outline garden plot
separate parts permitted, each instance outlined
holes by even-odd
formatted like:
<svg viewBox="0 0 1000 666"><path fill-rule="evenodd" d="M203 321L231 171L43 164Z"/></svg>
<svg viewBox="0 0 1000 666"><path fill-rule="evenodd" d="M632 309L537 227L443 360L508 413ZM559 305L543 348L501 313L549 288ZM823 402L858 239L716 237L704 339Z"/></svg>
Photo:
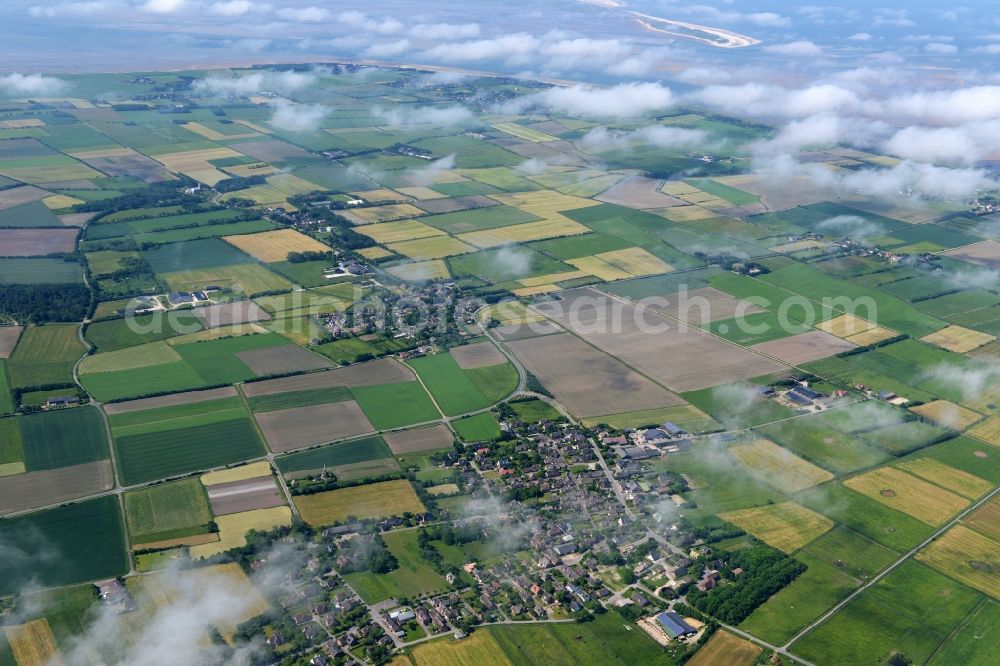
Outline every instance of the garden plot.
<svg viewBox="0 0 1000 666"><path fill-rule="evenodd" d="M0 359L4 359L9 358L15 347L23 329L21 326L0 326Z"/></svg>
<svg viewBox="0 0 1000 666"><path fill-rule="evenodd" d="M831 356L855 348L854 344L824 331L809 331L804 333L753 345L750 349L778 359L792 366L797 366Z"/></svg>
<svg viewBox="0 0 1000 666"><path fill-rule="evenodd" d="M0 229L0 256L11 257L19 257L42 256L51 254L72 252L75 248L75 243L78 232L76 228L58 229L27 229Z"/></svg>
<svg viewBox="0 0 1000 666"><path fill-rule="evenodd" d="M196 308L192 312L202 323L207 328L254 322L271 320L271 316L252 301L247 300Z"/></svg>
<svg viewBox="0 0 1000 666"><path fill-rule="evenodd" d="M664 193L659 189L663 182L643 176L630 176L595 197L597 200L627 207L640 209L663 208L684 205L684 201Z"/></svg>
<svg viewBox="0 0 1000 666"><path fill-rule="evenodd" d="M351 400L261 413L254 415L271 451L282 452L333 441L374 431L374 428L356 401Z"/></svg>
<svg viewBox="0 0 1000 666"><path fill-rule="evenodd" d="M393 454L397 455L443 448L451 446L455 438L451 431L444 424L423 428L386 433L383 437Z"/></svg>
<svg viewBox="0 0 1000 666"><path fill-rule="evenodd" d="M556 303L539 303L533 307L572 331L574 326L578 327L580 337L674 391L683 392L710 387L729 381L752 378L785 370L786 365L719 339L699 329L689 327L683 330L673 322L647 310L639 311L634 305L620 302L592 289L566 291L562 300ZM631 407L632 411L648 407Z"/></svg>
<svg viewBox="0 0 1000 666"><path fill-rule="evenodd" d="M258 376L265 376L329 368L333 366L332 362L320 355L293 344L237 352L235 356L248 366Z"/></svg>
<svg viewBox="0 0 1000 666"><path fill-rule="evenodd" d="M505 363L507 359L492 342L485 341L450 349L451 354L462 369L472 369Z"/></svg>
<svg viewBox="0 0 1000 666"><path fill-rule="evenodd" d="M568 332L512 341L508 345L515 355L570 412L579 417L599 416L605 414L659 408L685 404L680 397L662 388L613 357L603 353Z"/></svg>
<svg viewBox="0 0 1000 666"><path fill-rule="evenodd" d="M373 386L392 383L409 382L414 380L414 374L408 367L391 358L386 358L328 371L250 383L243 385L242 390L247 397L253 397L298 391L302 391L343 386L350 387Z"/></svg>

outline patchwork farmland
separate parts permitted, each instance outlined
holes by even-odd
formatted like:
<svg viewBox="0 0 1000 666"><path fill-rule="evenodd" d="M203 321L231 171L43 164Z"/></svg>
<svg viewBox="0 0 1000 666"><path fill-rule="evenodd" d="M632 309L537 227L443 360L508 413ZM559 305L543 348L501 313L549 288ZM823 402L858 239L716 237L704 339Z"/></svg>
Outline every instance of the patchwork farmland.
<svg viewBox="0 0 1000 666"><path fill-rule="evenodd" d="M19 99L0 89L0 539L12 545L0 585L12 611L0 643L0 663L117 662L180 597L213 600L218 587L244 598L247 606L204 619L198 647L231 656L255 641L266 660L444 663L752 663L803 658L815 663L990 663L1000 595L996 489L1000 480L1000 393L993 368L1000 354L996 218L963 198L913 196L904 201L759 172L751 155L782 130L753 121L669 107L626 119L579 117L540 102L547 83L407 68L333 64L66 76L68 99ZM794 156L837 177L897 167L897 158L819 144ZM78 658L76 639L104 615L116 617L122 643ZM280 118L312 108L326 111L308 129ZM693 639L661 641L654 627L693 629ZM676 133L705 143L654 145L653 137ZM469 100L504 100L474 110Z"/></svg>

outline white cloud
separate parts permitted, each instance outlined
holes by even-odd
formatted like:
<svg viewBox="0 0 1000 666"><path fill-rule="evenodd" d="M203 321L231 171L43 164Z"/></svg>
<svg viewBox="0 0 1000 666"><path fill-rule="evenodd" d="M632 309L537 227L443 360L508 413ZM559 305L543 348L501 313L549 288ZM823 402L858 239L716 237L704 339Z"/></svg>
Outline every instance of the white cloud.
<svg viewBox="0 0 1000 666"><path fill-rule="evenodd" d="M317 74L313 72L306 73L291 71L281 72L259 72L237 77L212 74L205 78L196 81L193 85L196 90L214 94L248 95L265 91L290 92L304 88L314 84L317 80Z"/></svg>
<svg viewBox="0 0 1000 666"><path fill-rule="evenodd" d="M959 169L942 167L906 160L888 169L865 169L857 171L833 172L821 167L805 165L802 170L818 185L842 192L877 197L929 197L951 199L966 198L981 190L996 188L998 184L984 171L976 169Z"/></svg>
<svg viewBox="0 0 1000 666"><path fill-rule="evenodd" d="M51 18L69 15L80 16L86 16L113 9L120 5L114 0L93 0L91 1L69 2L60 4L40 5L29 7L30 16Z"/></svg>
<svg viewBox="0 0 1000 666"><path fill-rule="evenodd" d="M870 33L864 32L858 32L846 38L852 41L867 42L873 40L874 38Z"/></svg>
<svg viewBox="0 0 1000 666"><path fill-rule="evenodd" d="M324 8L315 6L310 6L299 8L282 8L277 10L276 15L281 19L295 22L312 23L330 20L332 15L330 11Z"/></svg>
<svg viewBox="0 0 1000 666"><path fill-rule="evenodd" d="M883 146L889 153L902 158L930 162L954 164L972 164L996 151L1000 151L1000 120L971 123L956 127L938 127L934 128L914 126L901 129L886 141Z"/></svg>
<svg viewBox="0 0 1000 666"><path fill-rule="evenodd" d="M416 39L435 40L466 39L478 37L480 33L480 27L478 23L455 24L445 23L439 23L435 24L419 24L412 27L409 32L410 36Z"/></svg>
<svg viewBox="0 0 1000 666"><path fill-rule="evenodd" d="M850 90L833 84L819 84L796 90L758 83L750 83L738 86L726 85L710 85L687 96L693 100L735 115L774 116L795 118L855 108L862 102L857 94Z"/></svg>
<svg viewBox="0 0 1000 666"><path fill-rule="evenodd" d="M168 14L176 12L184 8L187 4L187 0L149 0L141 6L142 10L153 13Z"/></svg>
<svg viewBox="0 0 1000 666"><path fill-rule="evenodd" d="M68 87L65 82L57 78L40 74L27 74L13 73L6 75L0 75L0 90L10 93L28 96L37 96L48 97L62 92Z"/></svg>
<svg viewBox="0 0 1000 666"><path fill-rule="evenodd" d="M406 38L389 42L382 42L374 44L364 51L365 56L373 58L389 58L398 56L410 50L412 43Z"/></svg>
<svg viewBox="0 0 1000 666"><path fill-rule="evenodd" d="M924 51L934 54L943 55L951 55L958 52L958 47L952 44L937 42L929 42L924 47Z"/></svg>
<svg viewBox="0 0 1000 666"><path fill-rule="evenodd" d="M431 125L439 127L445 127L463 124L474 120L476 116L468 109L458 105L446 107L411 107L407 106L390 109L385 109L377 107L372 110L374 114L385 119L387 124L394 126Z"/></svg>
<svg viewBox="0 0 1000 666"><path fill-rule="evenodd" d="M514 109L525 109L534 104L545 106L559 113L588 117L605 118L628 117L637 116L667 108L674 102L674 96L671 90L657 83L627 83L605 88L587 88L579 86L565 87L554 87L539 93L514 100L508 105Z"/></svg>
<svg viewBox="0 0 1000 666"><path fill-rule="evenodd" d="M822 54L822 50L819 46L812 42L807 40L800 40L787 43L764 46L763 50L773 53L793 57L807 57L818 56Z"/></svg>
<svg viewBox="0 0 1000 666"><path fill-rule="evenodd" d="M318 129L331 110L325 106L319 105L294 104L287 101L280 101L275 103L275 112L270 122L278 128L290 131L308 131Z"/></svg>
<svg viewBox="0 0 1000 666"><path fill-rule="evenodd" d="M892 116L941 123L959 123L1000 118L1000 86L987 85L940 91L920 92L891 97L877 105L880 111L888 117Z"/></svg>
<svg viewBox="0 0 1000 666"><path fill-rule="evenodd" d="M492 39L477 40L455 43L447 43L438 45L426 51L424 55L429 58L449 62L474 61L508 58L527 55L537 50L540 44L538 38L526 33L516 33Z"/></svg>
<svg viewBox="0 0 1000 666"><path fill-rule="evenodd" d="M604 127L596 127L586 133L579 143L585 148L592 150L600 151L618 147L625 147L636 142L643 143L665 148L689 147L704 144L708 139L708 134L700 130L696 130L658 125L652 125L629 132L613 132Z"/></svg>
<svg viewBox="0 0 1000 666"><path fill-rule="evenodd" d="M227 0L229 1L217 2L208 7L208 12L213 15L228 17L236 17L255 12L263 13L272 10L272 5L253 2L249 0Z"/></svg>

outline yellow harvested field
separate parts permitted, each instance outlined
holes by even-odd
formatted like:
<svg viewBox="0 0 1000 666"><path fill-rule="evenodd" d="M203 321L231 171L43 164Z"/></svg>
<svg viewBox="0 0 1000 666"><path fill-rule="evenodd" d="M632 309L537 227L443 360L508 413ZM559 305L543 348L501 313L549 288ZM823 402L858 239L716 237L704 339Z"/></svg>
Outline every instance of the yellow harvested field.
<svg viewBox="0 0 1000 666"><path fill-rule="evenodd" d="M547 320L545 316L532 310L525 304L516 300L505 300L489 306L482 311L481 317L483 321L494 319L502 325L513 325L530 323Z"/></svg>
<svg viewBox="0 0 1000 666"><path fill-rule="evenodd" d="M711 637L694 655L687 663L690 666L748 666L754 663L763 650L761 647L747 640L738 637L724 630L718 630Z"/></svg>
<svg viewBox="0 0 1000 666"><path fill-rule="evenodd" d="M517 281L525 287L532 287L551 284L558 282L575 279L588 275L580 271L568 271L566 272L556 273L529 278L524 278Z"/></svg>
<svg viewBox="0 0 1000 666"><path fill-rule="evenodd" d="M475 251L475 248L455 238L448 236L438 236L396 243L388 246L392 251L415 260L423 260L436 259Z"/></svg>
<svg viewBox="0 0 1000 666"><path fill-rule="evenodd" d="M654 211L657 215L660 215L670 221L681 222L688 222L709 219L717 216L714 212L700 206L692 205L665 208Z"/></svg>
<svg viewBox="0 0 1000 666"><path fill-rule="evenodd" d="M367 518L384 518L409 512L416 513L423 512L425 508L408 481L400 479L359 486L350 487L307 495L300 495L293 498L303 520L313 526L342 522L352 516L360 519Z"/></svg>
<svg viewBox="0 0 1000 666"><path fill-rule="evenodd" d="M197 122L188 122L182 126L188 130L213 141L217 141L231 139L253 138L258 136L258 132L248 132L240 134L234 134L226 135L203 125Z"/></svg>
<svg viewBox="0 0 1000 666"><path fill-rule="evenodd" d="M254 186L246 189L228 192L220 197L220 201L226 202L232 199L247 199L261 205L272 204L281 204L287 208L286 203L287 195L273 186L266 184Z"/></svg>
<svg viewBox="0 0 1000 666"><path fill-rule="evenodd" d="M553 136L512 122L505 122L493 125L494 128L522 139L537 143L543 142L558 141L558 137Z"/></svg>
<svg viewBox="0 0 1000 666"><path fill-rule="evenodd" d="M246 543L245 534L251 530L263 531L270 530L283 525L291 525L292 511L286 506L275 507L225 515L216 517L215 521L219 528L220 540L217 542L190 547L191 557L195 559L203 559L226 551L230 549L244 546Z"/></svg>
<svg viewBox="0 0 1000 666"><path fill-rule="evenodd" d="M869 321L850 314L845 314L826 321L815 324L816 328L824 331L841 338L846 338L861 333L870 331L878 327L875 324Z"/></svg>
<svg viewBox="0 0 1000 666"><path fill-rule="evenodd" d="M81 159L92 159L114 157L130 157L140 154L129 148L120 147L122 148L115 148L69 153L74 157Z"/></svg>
<svg viewBox="0 0 1000 666"><path fill-rule="evenodd" d="M962 431L983 418L981 414L946 400L937 400L910 408L911 411L940 425Z"/></svg>
<svg viewBox="0 0 1000 666"><path fill-rule="evenodd" d="M464 233L456 237L479 248L489 248L508 244L519 243L558 237L584 234L592 232L588 227L562 216L557 216L535 222L531 222L509 226Z"/></svg>
<svg viewBox="0 0 1000 666"><path fill-rule="evenodd" d="M536 295L556 292L561 291L560 287L554 284L543 284L534 286L517 288L511 290L513 294L520 297L527 297Z"/></svg>
<svg viewBox="0 0 1000 666"><path fill-rule="evenodd" d="M959 326L952 325L921 338L921 340L953 352L960 353L971 351L995 340L994 336L981 332Z"/></svg>
<svg viewBox="0 0 1000 666"><path fill-rule="evenodd" d="M1000 447L1000 417L989 417L989 418L975 426L966 433L988 444L998 447Z"/></svg>
<svg viewBox="0 0 1000 666"><path fill-rule="evenodd" d="M753 475L782 491L791 494L814 486L832 479L833 474L801 458L769 440L761 439L735 445L729 448L729 453Z"/></svg>
<svg viewBox="0 0 1000 666"><path fill-rule="evenodd" d="M446 264L443 260L437 259L436 260L424 261L405 264L391 267L385 270L391 274L403 280L410 281L423 281L439 279L446 279L450 277L450 273Z"/></svg>
<svg viewBox="0 0 1000 666"><path fill-rule="evenodd" d="M371 224L407 218L417 217L426 214L424 211L408 203L395 204L365 208L355 208L351 209L351 214L361 219L367 224Z"/></svg>
<svg viewBox="0 0 1000 666"><path fill-rule="evenodd" d="M270 134L273 132L269 129L261 126L246 120L235 119L234 122L262 134Z"/></svg>
<svg viewBox="0 0 1000 666"><path fill-rule="evenodd" d="M411 659L418 666L512 666L512 663L488 629L484 628L477 631L459 642L448 637L420 644L412 650Z"/></svg>
<svg viewBox="0 0 1000 666"><path fill-rule="evenodd" d="M363 226L358 228L357 232L368 236L378 243L384 244L414 240L429 237L447 235L443 231L417 220L397 221Z"/></svg>
<svg viewBox="0 0 1000 666"><path fill-rule="evenodd" d="M916 554L916 559L963 583L1000 601L1000 544L962 525L957 525Z"/></svg>
<svg viewBox="0 0 1000 666"><path fill-rule="evenodd" d="M170 170L184 174L194 179L209 185L214 185L221 180L228 178L227 175L210 164L210 160L215 160L236 157L243 157L243 155L229 148L220 147L211 149L172 153L157 156L153 157Z"/></svg>
<svg viewBox="0 0 1000 666"><path fill-rule="evenodd" d="M925 457L909 460L899 463L897 467L969 499L977 499L990 491L994 487L991 482L959 469L952 467L934 459Z"/></svg>
<svg viewBox="0 0 1000 666"><path fill-rule="evenodd" d="M660 187L659 189L662 193L675 196L694 194L701 192L698 188L691 185L683 181L665 181Z"/></svg>
<svg viewBox="0 0 1000 666"><path fill-rule="evenodd" d="M377 189L353 192L351 193L354 197L362 199L368 202L393 201L399 201L406 197L400 195L400 193L387 188L379 188Z"/></svg>
<svg viewBox="0 0 1000 666"><path fill-rule="evenodd" d="M268 329L257 323L243 323L217 327L175 337L171 338L166 341L167 345L171 346L175 346L192 342L197 342L249 335L268 332Z"/></svg>
<svg viewBox="0 0 1000 666"><path fill-rule="evenodd" d="M602 202L575 196L566 195L552 190L542 190L531 192L489 195L490 197L505 204L518 208L542 218L548 218L555 217L561 211L571 210L598 205L602 205Z"/></svg>
<svg viewBox="0 0 1000 666"><path fill-rule="evenodd" d="M267 263L286 261L290 252L327 252L332 251L330 247L293 229L279 229L254 234L230 236L224 236L223 240L261 261Z"/></svg>
<svg viewBox="0 0 1000 666"><path fill-rule="evenodd" d="M0 477L21 474L27 471L23 462L11 462L0 464Z"/></svg>
<svg viewBox="0 0 1000 666"><path fill-rule="evenodd" d="M376 246L357 250L358 254L367 259L374 260L385 258L394 255L391 251L381 247Z"/></svg>
<svg viewBox="0 0 1000 666"><path fill-rule="evenodd" d="M80 374L86 374L125 370L169 363L182 360L180 355L164 342L159 341L125 349L95 354L84 358L79 367Z"/></svg>
<svg viewBox="0 0 1000 666"><path fill-rule="evenodd" d="M570 259L565 262L575 267L586 274L592 275L604 281L611 281L635 277L630 273L618 267L612 265L594 256L590 256L574 259Z"/></svg>
<svg viewBox="0 0 1000 666"><path fill-rule="evenodd" d="M241 294L252 296L264 292L291 290L294 285L285 278L256 263L234 265L181 271L159 274L160 278L165 282L170 291L190 291L208 284L218 285L224 288L234 289L238 288Z"/></svg>
<svg viewBox="0 0 1000 666"><path fill-rule="evenodd" d="M721 513L719 516L775 548L787 553L796 551L826 532L834 526L833 520L791 501L781 503Z"/></svg>
<svg viewBox="0 0 1000 666"><path fill-rule="evenodd" d="M279 173L268 178L267 183L273 187L289 196L317 191L325 189L318 185L294 175L286 173Z"/></svg>
<svg viewBox="0 0 1000 666"><path fill-rule="evenodd" d="M270 165L263 163L250 164L222 167L222 170L235 176L241 177L264 176L268 176L279 173L278 169Z"/></svg>
<svg viewBox="0 0 1000 666"><path fill-rule="evenodd" d="M772 252L787 253L791 253L806 250L819 248L823 247L823 243L813 240L803 240L799 241L775 246L769 248Z"/></svg>
<svg viewBox="0 0 1000 666"><path fill-rule="evenodd" d="M428 200L446 198L448 196L425 186L413 186L411 187L401 187L396 190L402 195L419 200Z"/></svg>
<svg viewBox="0 0 1000 666"><path fill-rule="evenodd" d="M871 345L896 336L898 333L890 329L876 326L872 329L842 338L858 346L864 346Z"/></svg>
<svg viewBox="0 0 1000 666"><path fill-rule="evenodd" d="M882 467L845 480L843 484L852 490L869 497L881 503L933 526L938 526L969 505L968 500L931 483L898 469L887 467Z"/></svg>
<svg viewBox="0 0 1000 666"><path fill-rule="evenodd" d="M593 255L597 258L611 265L621 269L635 276L654 275L674 271L673 267L664 262L641 247L634 247Z"/></svg>
<svg viewBox="0 0 1000 666"><path fill-rule="evenodd" d="M65 663L57 646L48 622L44 617L19 625L9 625L4 628L5 634L10 650L19 666L60 666Z"/></svg>
<svg viewBox="0 0 1000 666"><path fill-rule="evenodd" d="M267 476L271 476L271 469L270 464L266 461L261 461L232 468L208 473L201 477L201 481L203 485L208 486L232 482Z"/></svg>
<svg viewBox="0 0 1000 666"><path fill-rule="evenodd" d="M453 483L440 484L442 485L432 486L427 488L428 493L433 496L448 495L457 494L460 490L458 485Z"/></svg>
<svg viewBox="0 0 1000 666"><path fill-rule="evenodd" d="M83 200L66 195L54 195L43 199L42 201L45 206L50 209L56 209L67 208L84 202Z"/></svg>
<svg viewBox="0 0 1000 666"><path fill-rule="evenodd" d="M968 516L962 521L965 525L972 528L990 538L995 540L1000 541L1000 497L994 497Z"/></svg>
<svg viewBox="0 0 1000 666"><path fill-rule="evenodd" d="M8 129L19 129L44 127L45 123L39 118L25 118L23 119L16 119L0 121L0 127Z"/></svg>

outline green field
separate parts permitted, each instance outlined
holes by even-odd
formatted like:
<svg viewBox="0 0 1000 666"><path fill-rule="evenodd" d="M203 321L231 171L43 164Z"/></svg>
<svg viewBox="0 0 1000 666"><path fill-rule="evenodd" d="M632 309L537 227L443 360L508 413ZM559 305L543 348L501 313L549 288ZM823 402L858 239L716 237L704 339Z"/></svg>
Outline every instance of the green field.
<svg viewBox="0 0 1000 666"><path fill-rule="evenodd" d="M44 326L32 326L25 329L13 353L7 362L10 383L12 387L22 387L73 383L72 370L75 363L84 353L85 349L77 337L78 325L49 324Z"/></svg>
<svg viewBox="0 0 1000 666"><path fill-rule="evenodd" d="M212 515L204 487L198 478L191 478L124 493L124 501L126 522L131 543L145 543L205 533L209 531Z"/></svg>
<svg viewBox="0 0 1000 666"><path fill-rule="evenodd" d="M28 228L51 227L62 227L63 225L42 201L36 201L0 211L0 228Z"/></svg>
<svg viewBox="0 0 1000 666"><path fill-rule="evenodd" d="M542 420L559 420L562 416L556 409L543 400L535 399L512 401L507 404L515 413L520 420L526 423L535 423Z"/></svg>
<svg viewBox="0 0 1000 666"><path fill-rule="evenodd" d="M466 442L490 441L498 438L503 435L495 416L491 413L483 413L450 422L460 439Z"/></svg>
<svg viewBox="0 0 1000 666"><path fill-rule="evenodd" d="M24 455L21 434L19 425L20 420L16 418L2 418L0 421L0 466L10 463L22 463L24 460Z"/></svg>
<svg viewBox="0 0 1000 666"><path fill-rule="evenodd" d="M430 398L417 381L404 382L352 388L351 392L374 427L380 430L402 427L439 419L440 415Z"/></svg>
<svg viewBox="0 0 1000 666"><path fill-rule="evenodd" d="M817 663L882 664L895 652L901 652L916 663L924 663L980 600L982 596L914 561L909 561L882 580L827 621L792 646L792 652Z"/></svg>
<svg viewBox="0 0 1000 666"><path fill-rule="evenodd" d="M593 621L581 624L570 623L566 624L501 625L489 629L506 655L517 666L530 666L538 664L573 664L581 666L601 666L609 664L627 665L671 663L670 658L664 655L662 648L637 627L612 611L595 617Z"/></svg>
<svg viewBox="0 0 1000 666"><path fill-rule="evenodd" d="M744 427L755 426L783 419L793 415L790 410L772 401L752 396L753 388L747 384L739 383L698 390L682 394L683 398L724 425L735 427ZM746 404L746 409L733 410L734 398L741 404Z"/></svg>
<svg viewBox="0 0 1000 666"><path fill-rule="evenodd" d="M299 472L313 470L320 470L327 466L336 466L387 458L391 458L391 451L380 436L370 436L359 439L326 446L285 456L277 457L275 461L279 469L284 473Z"/></svg>
<svg viewBox="0 0 1000 666"><path fill-rule="evenodd" d="M217 238L186 241L157 246L143 252L143 257L155 273L166 273L234 265L254 262L250 257L226 242Z"/></svg>
<svg viewBox="0 0 1000 666"><path fill-rule="evenodd" d="M837 430L818 418L808 417L761 427L757 429L763 436L793 451L805 459L838 474L842 474L874 466L888 459L890 455L881 449L866 443L862 438L850 436Z"/></svg>
<svg viewBox="0 0 1000 666"><path fill-rule="evenodd" d="M86 406L32 414L20 418L20 425L26 466L29 471L52 469L105 459L109 456L108 442L102 415L97 408Z"/></svg>
<svg viewBox="0 0 1000 666"><path fill-rule="evenodd" d="M42 258L36 257L22 258L0 258L0 284L47 284L80 283L83 279L83 270L80 263L54 258Z"/></svg>
<svg viewBox="0 0 1000 666"><path fill-rule="evenodd" d="M991 600L986 600L967 616L959 627L934 654L929 663L934 666L947 666L953 664L961 664L965 666L989 666L995 663L997 654L1000 649L1000 635L995 628L1000 625L1000 605Z"/></svg>
<svg viewBox="0 0 1000 666"><path fill-rule="evenodd" d="M8 377L7 369L8 361L5 359L0 359L0 415L13 413L15 409L10 391L11 387Z"/></svg>
<svg viewBox="0 0 1000 666"><path fill-rule="evenodd" d="M445 415L455 416L487 407L493 403L472 380L471 371L464 371L450 354L441 353L409 360L409 365L415 370L429 390Z"/></svg>
<svg viewBox="0 0 1000 666"><path fill-rule="evenodd" d="M86 337L100 352L112 351L172 337L179 334L196 332L203 328L198 318L188 310L168 313L162 312L119 319L114 319L96 322L87 326Z"/></svg>
<svg viewBox="0 0 1000 666"><path fill-rule="evenodd" d="M5 565L0 573L0 594L8 594L21 590L30 581L43 586L67 585L84 581L113 577L127 573L128 564L124 548L123 522L117 498L112 495L0 521L0 541L9 545Z"/></svg>
<svg viewBox="0 0 1000 666"><path fill-rule="evenodd" d="M807 565L807 570L786 587L771 597L740 624L741 628L769 642L782 645L798 631L895 559L899 554L881 546L843 526L839 526L808 545L794 556Z"/></svg>
<svg viewBox="0 0 1000 666"><path fill-rule="evenodd" d="M808 507L825 515L888 548L902 552L910 549L930 535L933 529L921 521L889 508L878 502L836 483L811 489L796 496L796 500Z"/></svg>
<svg viewBox="0 0 1000 666"><path fill-rule="evenodd" d="M732 187L711 179L693 179L685 182L701 190L731 203L736 206L742 206L752 204L757 202L759 197L748 192Z"/></svg>
<svg viewBox="0 0 1000 666"><path fill-rule="evenodd" d="M336 402L340 402L353 399L351 391L345 387L331 387L326 388L248 397L247 402L252 412L264 412Z"/></svg>
<svg viewBox="0 0 1000 666"><path fill-rule="evenodd" d="M367 603L377 603L391 597L404 597L415 598L424 594L445 592L451 586L421 557L416 530L391 532L383 535L384 542L400 563L398 568L386 574L375 574L368 572L344 574L344 578Z"/></svg>
<svg viewBox="0 0 1000 666"><path fill-rule="evenodd" d="M248 418L239 418L202 425L164 429L156 432L114 437L120 474L124 483L129 485L216 467L265 455L265 451L254 426Z"/></svg>
<svg viewBox="0 0 1000 666"><path fill-rule="evenodd" d="M492 405L507 397L517 388L519 377L517 370L510 362L463 370L482 393L488 403Z"/></svg>

